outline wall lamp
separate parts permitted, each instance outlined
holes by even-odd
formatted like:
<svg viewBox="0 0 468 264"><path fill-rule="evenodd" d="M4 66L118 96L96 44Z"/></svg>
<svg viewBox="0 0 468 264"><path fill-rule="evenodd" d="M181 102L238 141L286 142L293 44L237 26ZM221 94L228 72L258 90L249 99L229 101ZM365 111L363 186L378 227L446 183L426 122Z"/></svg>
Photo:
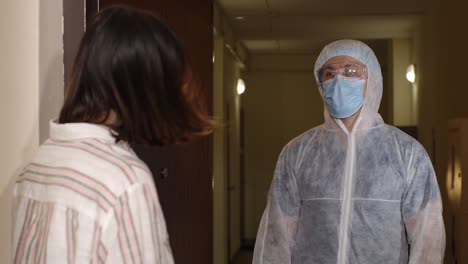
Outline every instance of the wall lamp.
<svg viewBox="0 0 468 264"><path fill-rule="evenodd" d="M237 93L240 95L245 92L246 86L245 88L245 84L243 80L239 78L237 84Z"/></svg>
<svg viewBox="0 0 468 264"><path fill-rule="evenodd" d="M406 78L409 82L414 83L416 77L415 70L415 66L414 64L410 64L407 69L406 74Z"/></svg>

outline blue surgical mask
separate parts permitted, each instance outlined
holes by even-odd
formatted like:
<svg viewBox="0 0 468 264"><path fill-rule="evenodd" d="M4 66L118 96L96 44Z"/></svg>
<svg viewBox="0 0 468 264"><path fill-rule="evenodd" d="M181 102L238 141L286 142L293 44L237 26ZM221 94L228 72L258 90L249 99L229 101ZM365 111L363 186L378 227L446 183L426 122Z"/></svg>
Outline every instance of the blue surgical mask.
<svg viewBox="0 0 468 264"><path fill-rule="evenodd" d="M327 105L330 113L333 117L338 118L346 118L351 116L357 112L364 103L364 98L363 94L365 83L364 79L344 77L338 74L334 79L331 79L324 82L322 84L324 95L325 102Z"/></svg>

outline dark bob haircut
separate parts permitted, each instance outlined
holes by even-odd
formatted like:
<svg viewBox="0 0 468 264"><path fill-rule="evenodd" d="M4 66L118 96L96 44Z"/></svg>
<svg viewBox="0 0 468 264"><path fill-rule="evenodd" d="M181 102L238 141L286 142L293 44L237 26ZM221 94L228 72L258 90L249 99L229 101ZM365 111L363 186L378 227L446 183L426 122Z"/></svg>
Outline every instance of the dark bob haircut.
<svg viewBox="0 0 468 264"><path fill-rule="evenodd" d="M116 141L124 140L133 143L139 144L162 145L184 141L196 135L204 135L211 132L213 123L195 100L194 92L195 88L191 84L191 74L186 55L180 40L172 30L157 17L147 12L123 6L113 6L98 13L84 35L67 84L65 100L59 119L59 123L85 122L99 124L104 124L112 116L116 117L115 121L108 125L113 131Z"/></svg>

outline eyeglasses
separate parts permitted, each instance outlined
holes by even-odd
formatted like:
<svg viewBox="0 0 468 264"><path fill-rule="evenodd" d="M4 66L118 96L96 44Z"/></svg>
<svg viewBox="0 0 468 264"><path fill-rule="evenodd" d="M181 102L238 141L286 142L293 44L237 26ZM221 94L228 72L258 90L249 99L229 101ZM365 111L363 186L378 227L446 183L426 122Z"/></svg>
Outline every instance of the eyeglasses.
<svg viewBox="0 0 468 264"><path fill-rule="evenodd" d="M367 78L367 70L365 65L358 63L354 62L344 63L329 64L324 66L319 73L320 75L320 80L323 82L335 78L337 74L347 77L363 79Z"/></svg>

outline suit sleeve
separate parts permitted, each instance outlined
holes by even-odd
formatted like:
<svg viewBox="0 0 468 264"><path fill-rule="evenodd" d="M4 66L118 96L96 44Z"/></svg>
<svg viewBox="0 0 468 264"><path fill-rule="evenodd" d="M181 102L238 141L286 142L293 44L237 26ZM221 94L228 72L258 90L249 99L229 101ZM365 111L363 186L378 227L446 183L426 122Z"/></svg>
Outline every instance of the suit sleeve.
<svg viewBox="0 0 468 264"><path fill-rule="evenodd" d="M439 264L443 262L445 247L445 232L442 214L442 204L440 192L435 173L430 160L424 149L418 143L413 148L409 159L408 172L408 183L403 202L402 207L403 220L405 225L409 247L409 264L418 264L422 263L429 264Z"/></svg>
<svg viewBox="0 0 468 264"><path fill-rule="evenodd" d="M294 237L296 233L296 229L300 206L300 199L293 169L292 163L288 155L287 146L282 152L278 160L268 197L267 204L258 230L254 254L253 264L260 264L272 263L284 264L291 263L291 257L294 246Z"/></svg>

